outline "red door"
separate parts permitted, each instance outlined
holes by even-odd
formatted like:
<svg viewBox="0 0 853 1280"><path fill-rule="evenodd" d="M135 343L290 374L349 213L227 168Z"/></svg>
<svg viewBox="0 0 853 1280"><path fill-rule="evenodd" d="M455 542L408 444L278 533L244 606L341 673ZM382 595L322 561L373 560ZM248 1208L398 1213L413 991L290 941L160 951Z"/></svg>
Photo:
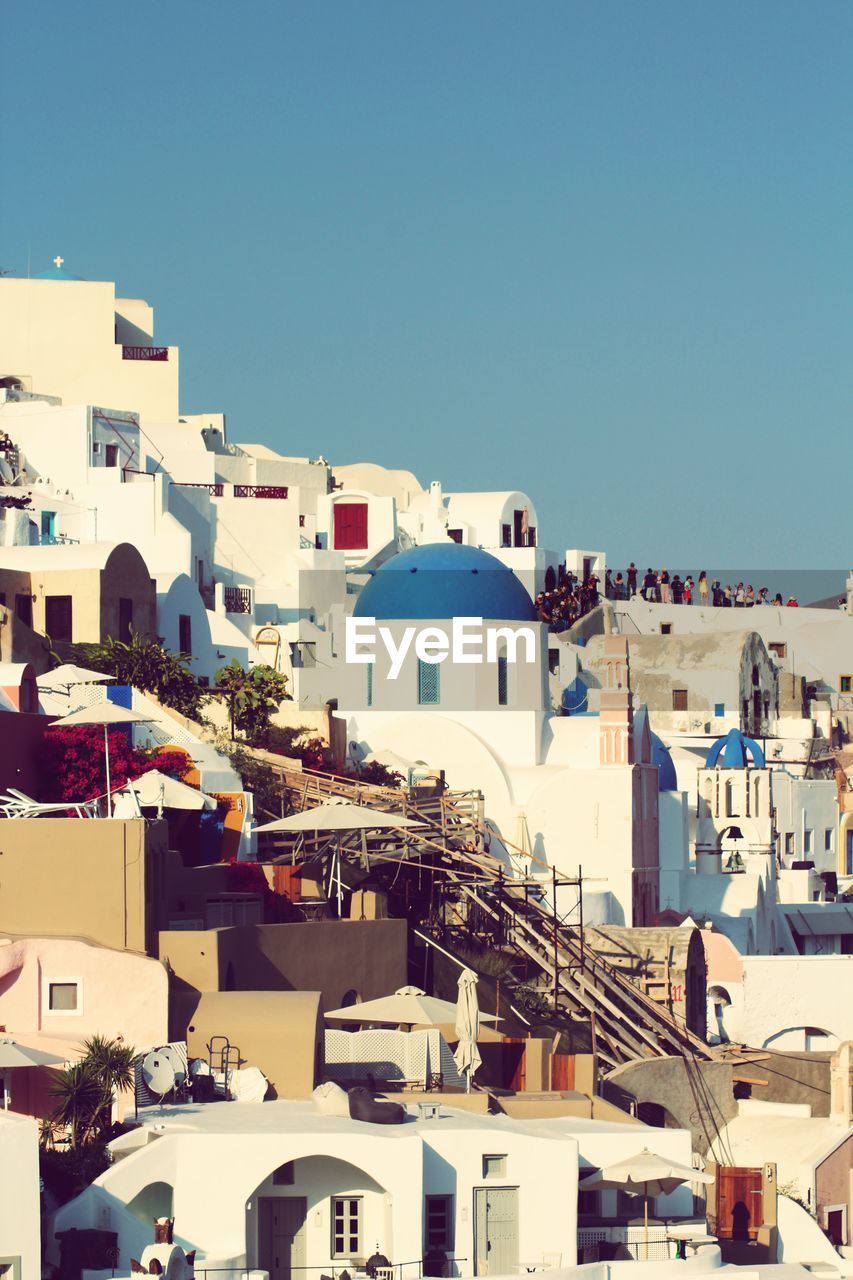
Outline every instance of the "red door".
<svg viewBox="0 0 853 1280"><path fill-rule="evenodd" d="M717 1235L722 1239L743 1240L756 1240L758 1229L763 1222L762 1169L754 1168L717 1166Z"/></svg>
<svg viewBox="0 0 853 1280"><path fill-rule="evenodd" d="M367 519L368 507L366 503L340 502L334 504L334 549L366 549L368 545L367 534Z"/></svg>

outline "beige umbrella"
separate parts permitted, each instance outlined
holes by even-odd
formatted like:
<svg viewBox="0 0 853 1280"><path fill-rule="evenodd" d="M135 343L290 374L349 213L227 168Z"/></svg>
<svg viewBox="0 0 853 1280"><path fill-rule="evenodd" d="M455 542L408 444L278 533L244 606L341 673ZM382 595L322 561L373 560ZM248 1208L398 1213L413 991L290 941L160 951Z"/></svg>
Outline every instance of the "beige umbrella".
<svg viewBox="0 0 853 1280"><path fill-rule="evenodd" d="M48 692L60 690L66 692L73 686L85 684L94 684L114 681L117 677L85 668L72 663L66 663L60 665L52 670L36 677L36 681L39 688Z"/></svg>
<svg viewBox="0 0 853 1280"><path fill-rule="evenodd" d="M402 829L420 827L421 824L400 814L382 812L345 802L329 802L256 827L256 833L293 832L325 832L338 833L337 852L337 896L339 917L342 909L341 854L340 834L346 831L380 829Z"/></svg>
<svg viewBox="0 0 853 1280"><path fill-rule="evenodd" d="M326 1012L324 1017L338 1021L374 1023L391 1026L435 1026L455 1022L459 1006L449 1001L427 995L417 987L409 986L398 989L392 995ZM501 1020L497 1017L481 1013L479 1017L483 1021L493 1023Z"/></svg>
<svg viewBox="0 0 853 1280"><path fill-rule="evenodd" d="M645 1257L648 1258L648 1198L670 1193L686 1183L712 1184L716 1178L712 1175L672 1161L667 1157L660 1156L645 1148L638 1154L601 1169L596 1173L578 1183L581 1190L613 1189L617 1188L632 1194L641 1194L644 1198L644 1227Z"/></svg>
<svg viewBox="0 0 853 1280"><path fill-rule="evenodd" d="M458 980L459 993L455 1028L460 1041L454 1057L457 1068L466 1077L466 1092L470 1092L473 1076L482 1061L477 1045L481 1017L476 990L478 979L471 969L465 968L460 974Z"/></svg>
<svg viewBox="0 0 853 1280"><path fill-rule="evenodd" d="M65 1059L44 1051L27 1047L7 1038L2 1038L0 1042L0 1072L46 1065L62 1065ZM4 1109L8 1110L9 1104L9 1096L8 1092L4 1087L3 1094Z"/></svg>
<svg viewBox="0 0 853 1280"><path fill-rule="evenodd" d="M344 802L339 804L326 803L256 827L256 833L291 832L295 833L309 831L339 832L354 830L416 828L423 824L399 814L378 811Z"/></svg>
<svg viewBox="0 0 853 1280"><path fill-rule="evenodd" d="M112 815L110 768L108 733L109 727L121 727L141 723L151 722L152 718L106 700L90 706L79 709L53 722L53 727L74 727L92 725L103 725L104 734L106 769L106 787L108 816Z"/></svg>
<svg viewBox="0 0 853 1280"><path fill-rule="evenodd" d="M200 810L215 811L218 801L213 797L156 769L149 771L128 783L128 788L135 791L141 806L152 807L156 806L160 812L165 808L185 810Z"/></svg>

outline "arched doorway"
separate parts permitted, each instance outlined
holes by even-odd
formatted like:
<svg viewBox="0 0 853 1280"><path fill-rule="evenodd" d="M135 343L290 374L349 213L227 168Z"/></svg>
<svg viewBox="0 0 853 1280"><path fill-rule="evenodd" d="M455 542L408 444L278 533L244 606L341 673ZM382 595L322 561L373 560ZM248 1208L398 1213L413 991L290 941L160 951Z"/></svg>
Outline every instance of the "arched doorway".
<svg viewBox="0 0 853 1280"><path fill-rule="evenodd" d="M270 1280L302 1280L305 1275L352 1273L375 1251L393 1258L392 1224L386 1189L365 1171L347 1161L320 1155L285 1161L270 1172L246 1204L246 1254L250 1267L268 1271Z"/></svg>

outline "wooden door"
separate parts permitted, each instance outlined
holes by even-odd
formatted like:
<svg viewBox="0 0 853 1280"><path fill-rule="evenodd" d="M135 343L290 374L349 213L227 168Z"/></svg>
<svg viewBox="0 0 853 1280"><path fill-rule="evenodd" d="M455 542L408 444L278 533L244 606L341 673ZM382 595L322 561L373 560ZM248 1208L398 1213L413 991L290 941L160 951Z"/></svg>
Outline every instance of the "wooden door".
<svg viewBox="0 0 853 1280"><path fill-rule="evenodd" d="M720 1238L743 1241L756 1239L758 1230L763 1223L762 1169L757 1168L731 1167L717 1166L717 1234Z"/></svg>
<svg viewBox="0 0 853 1280"><path fill-rule="evenodd" d="M307 1203L305 1197L260 1197L258 1204L259 1215L258 1226L258 1267L269 1272L270 1280L291 1280L293 1269L304 1268L306 1263L305 1230ZM303 1273L297 1270L294 1280L300 1280Z"/></svg>
<svg viewBox="0 0 853 1280"><path fill-rule="evenodd" d="M475 1275L508 1275L518 1270L518 1188L480 1188L475 1190Z"/></svg>
<svg viewBox="0 0 853 1280"><path fill-rule="evenodd" d="M336 502L333 507L334 541L334 549L366 549L368 544L368 503Z"/></svg>

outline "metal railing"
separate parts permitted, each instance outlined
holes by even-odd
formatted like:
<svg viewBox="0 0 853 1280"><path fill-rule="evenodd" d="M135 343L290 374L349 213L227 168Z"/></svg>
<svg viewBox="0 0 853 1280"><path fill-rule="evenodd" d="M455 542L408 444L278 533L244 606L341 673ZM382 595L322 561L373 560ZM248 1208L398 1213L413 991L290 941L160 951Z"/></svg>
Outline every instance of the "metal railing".
<svg viewBox="0 0 853 1280"><path fill-rule="evenodd" d="M347 1275L353 1280L365 1280L368 1275L365 1264L343 1259L336 1259L325 1264L309 1266L290 1266L290 1274L299 1280L340 1280ZM196 1280L249 1280L266 1269L260 1264L252 1267L245 1264L230 1266L205 1266L203 1259L194 1263L193 1274ZM383 1280L414 1280L425 1280L424 1259L420 1258L409 1262L393 1263L374 1269ZM445 1253L446 1261L445 1273L448 1278L462 1276L459 1264L467 1262L467 1258Z"/></svg>
<svg viewBox="0 0 853 1280"><path fill-rule="evenodd" d="M183 482L171 481L170 484L175 487L185 487L206 490L212 497L222 497L224 493L224 484L217 482Z"/></svg>
<svg viewBox="0 0 853 1280"><path fill-rule="evenodd" d="M252 614L252 593L250 588L226 586L224 590L224 602L226 612L234 614Z"/></svg>
<svg viewBox="0 0 853 1280"><path fill-rule="evenodd" d="M288 499L288 487L277 485L265 485L233 484L233 498L284 499Z"/></svg>

